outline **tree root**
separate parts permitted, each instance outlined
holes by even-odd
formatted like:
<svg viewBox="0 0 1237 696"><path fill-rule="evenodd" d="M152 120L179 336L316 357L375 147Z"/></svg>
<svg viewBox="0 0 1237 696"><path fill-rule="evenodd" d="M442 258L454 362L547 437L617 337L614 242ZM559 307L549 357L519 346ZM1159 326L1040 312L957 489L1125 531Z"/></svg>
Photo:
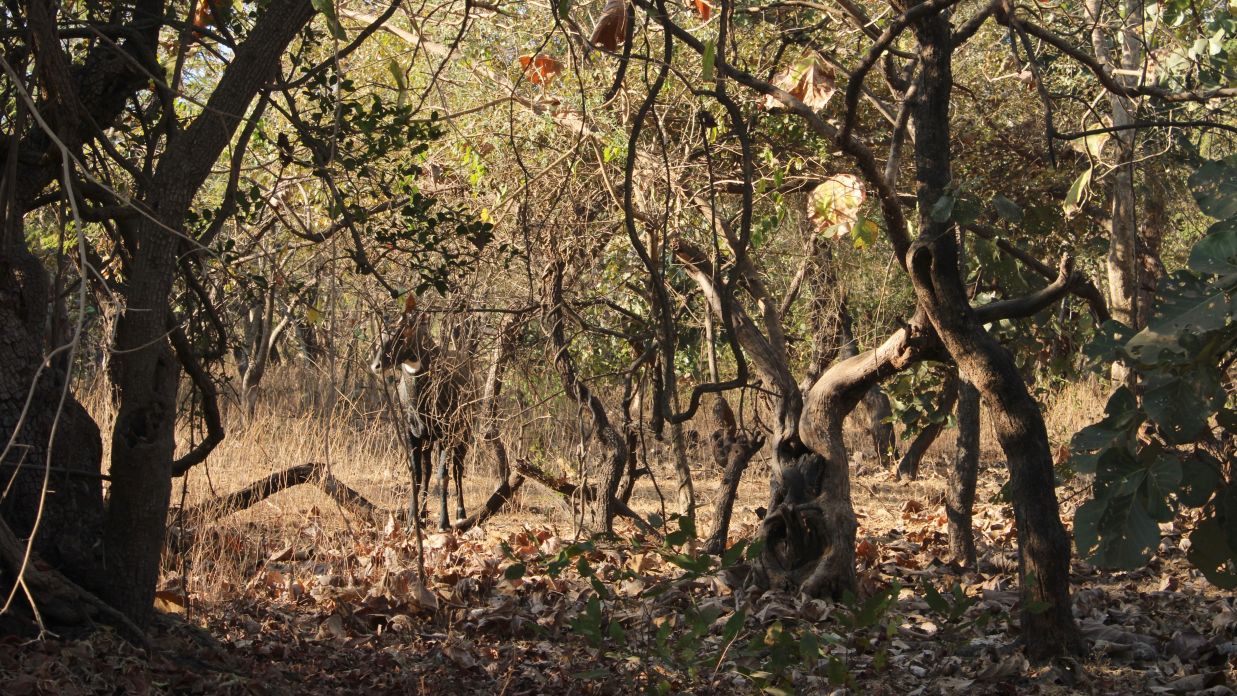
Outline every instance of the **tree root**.
<svg viewBox="0 0 1237 696"><path fill-rule="evenodd" d="M17 581L24 585L28 593L26 598L34 601L35 620L42 631L49 628L45 622L50 621L53 625L80 626L92 623L98 623L112 627L122 638L139 647L149 648L145 633L126 616L32 555L23 568L26 551L25 545L14 534L4 521L0 518L0 566L4 571L4 581L0 586L12 592ZM19 586L15 591L22 593Z"/></svg>

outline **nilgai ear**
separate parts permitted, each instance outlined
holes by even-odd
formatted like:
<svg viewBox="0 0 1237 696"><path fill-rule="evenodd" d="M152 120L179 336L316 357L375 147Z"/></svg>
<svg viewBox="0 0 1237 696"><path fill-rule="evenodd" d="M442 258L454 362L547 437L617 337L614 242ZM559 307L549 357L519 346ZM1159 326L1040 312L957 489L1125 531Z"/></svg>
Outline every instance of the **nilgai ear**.
<svg viewBox="0 0 1237 696"><path fill-rule="evenodd" d="M416 308L416 299L415 294L409 293L405 301L404 310L404 314L411 314L415 312Z"/></svg>

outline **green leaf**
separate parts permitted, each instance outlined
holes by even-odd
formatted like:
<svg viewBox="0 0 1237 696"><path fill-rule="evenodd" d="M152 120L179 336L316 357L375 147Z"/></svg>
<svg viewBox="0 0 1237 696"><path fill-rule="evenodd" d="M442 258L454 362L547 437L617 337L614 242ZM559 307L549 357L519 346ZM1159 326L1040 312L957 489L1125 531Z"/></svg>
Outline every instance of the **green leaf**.
<svg viewBox="0 0 1237 696"><path fill-rule="evenodd" d="M999 217L1013 224L1021 223L1024 217L1022 209L1014 201L1001 195L998 195L993 198L992 203Z"/></svg>
<svg viewBox="0 0 1237 696"><path fill-rule="evenodd" d="M1158 522L1169 522L1177 514L1172 501L1180 485L1182 478L1181 462L1170 453L1164 452L1158 445L1144 449L1139 456L1140 462L1149 462L1143 488L1144 504L1151 517Z"/></svg>
<svg viewBox="0 0 1237 696"><path fill-rule="evenodd" d="M932 584L926 582L923 584L924 600L932 610L942 614L948 614L950 607L948 602L936 589Z"/></svg>
<svg viewBox="0 0 1237 696"><path fill-rule="evenodd" d="M1223 391L1215 367L1207 367L1182 376L1155 373L1147 377L1143 395L1143 407L1149 418L1159 426L1161 433L1168 442L1178 444L1191 441L1201 434L1208 424L1208 419L1223 401Z"/></svg>
<svg viewBox="0 0 1237 696"><path fill-rule="evenodd" d="M1136 495L1132 493L1101 498L1099 494L1079 508L1075 517L1075 540L1080 554L1089 557L1092 562L1099 566L1118 569L1134 569L1143 566L1159 543L1159 527L1150 516Z"/></svg>
<svg viewBox="0 0 1237 696"><path fill-rule="evenodd" d="M1204 574L1208 581L1217 586L1227 590L1237 589L1237 552L1229 544L1224 530L1219 520L1214 517L1201 521L1190 536L1191 546L1187 554L1188 560Z"/></svg>
<svg viewBox="0 0 1237 696"><path fill-rule="evenodd" d="M1073 436L1070 446L1072 452L1087 452L1110 447L1120 439L1132 437L1133 433L1141 422L1141 415L1138 410L1137 402L1132 392L1123 386L1116 390L1110 398L1105 408L1105 418L1098 423L1085 427Z"/></svg>
<svg viewBox="0 0 1237 696"><path fill-rule="evenodd" d="M1063 206L1063 212L1067 218L1073 217L1081 210L1081 206L1089 187L1093 172L1092 168L1087 168L1073 183L1067 193Z"/></svg>
<svg viewBox="0 0 1237 696"><path fill-rule="evenodd" d="M861 249L866 248L874 244L879 234L879 228L876 222L860 214L859 219L851 231L853 244L856 249Z"/></svg>
<svg viewBox="0 0 1237 696"><path fill-rule="evenodd" d="M1237 157L1230 157L1224 160L1208 161L1193 173L1188 180L1189 187L1201 211L1214 218L1227 219L1237 215Z"/></svg>
<svg viewBox="0 0 1237 696"><path fill-rule="evenodd" d="M1189 507L1201 507L1209 501L1221 481L1221 462L1203 450L1197 450L1182 461L1182 478L1178 498L1182 505Z"/></svg>
<svg viewBox="0 0 1237 696"><path fill-rule="evenodd" d="M747 618L747 614L745 610L740 609L730 616L725 623L722 633L722 644L730 644L742 629Z"/></svg>
<svg viewBox="0 0 1237 696"><path fill-rule="evenodd" d="M526 572L526 565L522 562L518 562L510 565L504 570L504 577L508 580L516 580L522 578Z"/></svg>
<svg viewBox="0 0 1237 696"><path fill-rule="evenodd" d="M1237 273L1237 220L1230 219L1217 223L1210 228L1205 236L1194 245L1189 257L1189 267L1196 272L1219 275Z"/></svg>
<svg viewBox="0 0 1237 696"><path fill-rule="evenodd" d="M721 563L722 567L730 567L736 564L743 558L747 544L745 541L739 541L726 550L722 555Z"/></svg>
<svg viewBox="0 0 1237 696"><path fill-rule="evenodd" d="M699 556L695 557L677 553L663 553L664 558L673 564L690 572L701 573L707 572L712 566L712 559L708 556Z"/></svg>
<svg viewBox="0 0 1237 696"><path fill-rule="evenodd" d="M715 54L716 48L714 39L710 39L706 41L702 58L703 62L703 67L702 74L704 82L713 82L715 70Z"/></svg>
<svg viewBox="0 0 1237 696"><path fill-rule="evenodd" d="M1184 271L1178 271L1162 282L1158 295L1159 299L1155 314L1148 324L1148 331L1171 336L1186 333L1202 333L1224 328L1237 313L1237 297L1228 296L1224 288Z"/></svg>
<svg viewBox="0 0 1237 696"><path fill-rule="evenodd" d="M836 656L831 656L827 670L827 676L830 684L837 686L845 683L849 676L849 672L844 662Z"/></svg>
<svg viewBox="0 0 1237 696"><path fill-rule="evenodd" d="M331 34L334 38L342 40L347 38L346 33L339 22L335 7L333 0L311 0L311 4L313 8L323 15Z"/></svg>
<svg viewBox="0 0 1237 696"><path fill-rule="evenodd" d="M1105 363L1110 363L1124 356L1126 344L1136 334L1131 328L1118 321L1109 319L1099 326L1093 339L1084 349L1084 353L1093 360Z"/></svg>
<svg viewBox="0 0 1237 696"><path fill-rule="evenodd" d="M932 220L939 223L943 223L950 220L956 200L955 197L949 194L943 194L933 205L930 212L930 216Z"/></svg>
<svg viewBox="0 0 1237 696"><path fill-rule="evenodd" d="M799 646L800 656L803 662L808 665L812 664L821 657L820 645L816 635L810 628L804 630L800 638Z"/></svg>

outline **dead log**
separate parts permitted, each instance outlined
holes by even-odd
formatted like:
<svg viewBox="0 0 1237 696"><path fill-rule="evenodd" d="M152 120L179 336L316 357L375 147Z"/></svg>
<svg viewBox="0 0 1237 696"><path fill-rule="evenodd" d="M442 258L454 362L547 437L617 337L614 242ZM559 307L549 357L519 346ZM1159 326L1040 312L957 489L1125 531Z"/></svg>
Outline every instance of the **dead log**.
<svg viewBox="0 0 1237 696"><path fill-rule="evenodd" d="M569 504L580 496L585 503L597 500L596 488L590 485L579 486L568 481L564 478L554 476L526 460L518 459L514 463L515 470L561 496ZM616 497L612 497L611 504L618 515L632 519L641 530L647 533L658 534L647 522L626 503Z"/></svg>
<svg viewBox="0 0 1237 696"><path fill-rule="evenodd" d="M468 517L454 523L452 529L458 532L464 532L483 523L501 510L514 496L525 481L524 475L516 473L510 475L508 479L503 480L479 510Z"/></svg>
<svg viewBox="0 0 1237 696"><path fill-rule="evenodd" d="M284 490L302 484L313 483L341 506L359 517L373 521L381 509L362 495L337 479L327 471L325 463L311 462L292 467L272 474L230 494L185 510L186 517L193 519L216 519L248 508Z"/></svg>

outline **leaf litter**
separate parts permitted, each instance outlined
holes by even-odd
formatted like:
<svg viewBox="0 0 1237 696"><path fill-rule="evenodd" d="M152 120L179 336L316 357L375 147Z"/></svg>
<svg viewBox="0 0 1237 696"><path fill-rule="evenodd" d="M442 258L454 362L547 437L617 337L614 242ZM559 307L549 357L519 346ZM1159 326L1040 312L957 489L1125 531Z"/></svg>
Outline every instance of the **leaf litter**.
<svg viewBox="0 0 1237 696"><path fill-rule="evenodd" d="M327 533L310 521L297 531L250 538L245 582L211 592L193 573L168 572L157 596L160 611L148 653L107 632L37 641L0 638L0 680L5 694L183 693L222 694L362 693L525 694L725 693L1010 694L1229 694L1237 681L1237 605L1188 567L1181 533L1168 529L1158 554L1145 569L1114 574L1074 561L1073 609L1092 652L1083 660L1061 659L1040 667L1027 662L1018 645L1015 541L1011 510L1000 503L977 504L974 528L981 558L977 572L948 562L944 506L929 495L864 508L855 553L862 597L845 603L744 589L744 564L684 570L696 557L691 539L675 549L620 524L620 540L582 542L549 525L498 525L461 534L427 534L422 583L412 534L397 524ZM750 521L733 529L732 543L755 534Z"/></svg>

